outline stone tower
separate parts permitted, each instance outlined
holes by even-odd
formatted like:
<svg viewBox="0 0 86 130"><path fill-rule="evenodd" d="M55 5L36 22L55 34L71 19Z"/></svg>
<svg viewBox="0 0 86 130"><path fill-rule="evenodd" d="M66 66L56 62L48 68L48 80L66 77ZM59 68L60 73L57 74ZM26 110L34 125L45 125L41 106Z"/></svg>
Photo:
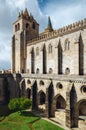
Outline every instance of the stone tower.
<svg viewBox="0 0 86 130"><path fill-rule="evenodd" d="M12 72L21 73L25 73L26 71L26 62L27 52L26 45L27 47L27 42L32 39L38 37L39 33L39 25L36 21L31 14L28 13L27 9L25 9L24 13L22 10L21 14L20 12L18 18L13 24L13 30L12 45Z"/></svg>

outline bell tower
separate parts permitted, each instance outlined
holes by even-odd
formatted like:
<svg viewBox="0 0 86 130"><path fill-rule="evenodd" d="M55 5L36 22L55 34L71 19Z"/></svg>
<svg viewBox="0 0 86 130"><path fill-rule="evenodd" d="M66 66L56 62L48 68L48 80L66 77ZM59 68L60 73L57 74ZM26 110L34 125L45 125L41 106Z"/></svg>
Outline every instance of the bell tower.
<svg viewBox="0 0 86 130"><path fill-rule="evenodd" d="M12 72L15 73L13 72L18 73L25 73L26 71L26 65L27 49L27 45L28 41L34 38L38 37L39 33L39 25L31 14L28 13L27 8L26 8L23 13L23 10L20 14L20 11L19 14L18 18L13 24L13 30L12 45Z"/></svg>

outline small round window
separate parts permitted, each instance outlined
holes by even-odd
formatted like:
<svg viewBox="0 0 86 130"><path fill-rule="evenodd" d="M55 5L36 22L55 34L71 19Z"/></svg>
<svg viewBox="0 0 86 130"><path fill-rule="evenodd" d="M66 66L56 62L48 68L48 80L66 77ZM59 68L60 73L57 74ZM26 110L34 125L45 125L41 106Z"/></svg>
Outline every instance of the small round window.
<svg viewBox="0 0 86 130"><path fill-rule="evenodd" d="M84 93L86 93L86 86L84 84L81 88L81 92Z"/></svg>
<svg viewBox="0 0 86 130"><path fill-rule="evenodd" d="M56 88L59 89L57 88L62 89L63 87L61 83L57 83Z"/></svg>

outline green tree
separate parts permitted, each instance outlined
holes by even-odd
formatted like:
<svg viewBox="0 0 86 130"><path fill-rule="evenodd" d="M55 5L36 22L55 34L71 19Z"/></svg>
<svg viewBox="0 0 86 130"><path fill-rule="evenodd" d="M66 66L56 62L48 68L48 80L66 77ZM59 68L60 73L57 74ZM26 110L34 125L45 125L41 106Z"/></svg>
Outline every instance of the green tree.
<svg viewBox="0 0 86 130"><path fill-rule="evenodd" d="M22 110L24 110L31 107L32 101L30 99L21 97L22 98L17 98L11 99L8 105L9 109L15 111L20 111L21 114Z"/></svg>

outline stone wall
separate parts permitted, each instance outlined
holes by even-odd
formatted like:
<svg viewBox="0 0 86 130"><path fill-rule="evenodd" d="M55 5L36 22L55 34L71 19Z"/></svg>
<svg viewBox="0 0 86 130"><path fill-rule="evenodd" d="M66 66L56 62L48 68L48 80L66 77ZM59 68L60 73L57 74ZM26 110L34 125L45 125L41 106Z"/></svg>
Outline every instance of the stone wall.
<svg viewBox="0 0 86 130"><path fill-rule="evenodd" d="M0 104L7 104L8 103L10 99L17 97L21 96L20 95L20 85L19 84L21 80L21 75L17 74L0 74Z"/></svg>

